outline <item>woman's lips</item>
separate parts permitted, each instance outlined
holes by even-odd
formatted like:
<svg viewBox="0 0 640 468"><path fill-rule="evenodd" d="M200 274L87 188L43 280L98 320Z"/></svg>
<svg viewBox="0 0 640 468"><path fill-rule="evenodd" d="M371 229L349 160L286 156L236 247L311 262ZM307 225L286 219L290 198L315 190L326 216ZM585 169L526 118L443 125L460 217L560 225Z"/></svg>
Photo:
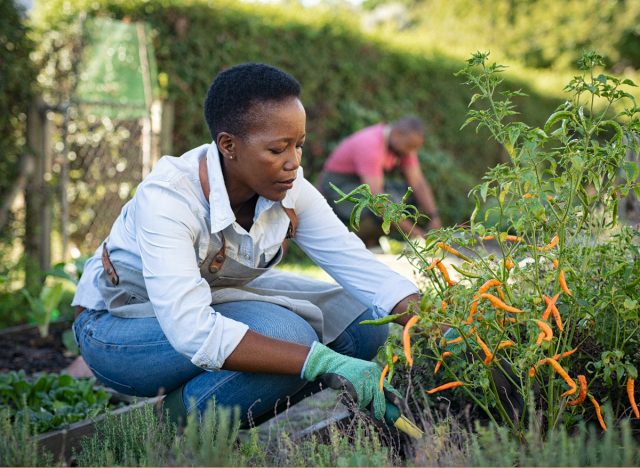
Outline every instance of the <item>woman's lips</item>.
<svg viewBox="0 0 640 468"><path fill-rule="evenodd" d="M295 180L295 178L291 178L293 179L289 179L282 181L277 181L279 182L275 183L284 189L288 190L291 189Z"/></svg>

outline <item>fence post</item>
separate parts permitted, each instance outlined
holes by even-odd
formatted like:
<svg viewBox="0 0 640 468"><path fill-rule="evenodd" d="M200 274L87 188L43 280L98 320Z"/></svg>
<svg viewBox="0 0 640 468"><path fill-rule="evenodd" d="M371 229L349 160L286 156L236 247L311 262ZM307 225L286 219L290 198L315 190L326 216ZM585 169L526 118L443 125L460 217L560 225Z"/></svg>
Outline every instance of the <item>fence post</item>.
<svg viewBox="0 0 640 468"><path fill-rule="evenodd" d="M160 156L165 155L173 155L173 139L174 117L174 105L173 101L164 100L162 105L161 122L161 127L159 133L160 145L159 152Z"/></svg>
<svg viewBox="0 0 640 468"><path fill-rule="evenodd" d="M51 126L47 118L47 107L39 95L30 106L27 119L27 149L33 154L34 168L25 190L25 232L24 241L25 263L25 288L33 295L38 295L43 285L44 273L50 268L51 254L51 217L49 180L51 176L51 149L50 140Z"/></svg>

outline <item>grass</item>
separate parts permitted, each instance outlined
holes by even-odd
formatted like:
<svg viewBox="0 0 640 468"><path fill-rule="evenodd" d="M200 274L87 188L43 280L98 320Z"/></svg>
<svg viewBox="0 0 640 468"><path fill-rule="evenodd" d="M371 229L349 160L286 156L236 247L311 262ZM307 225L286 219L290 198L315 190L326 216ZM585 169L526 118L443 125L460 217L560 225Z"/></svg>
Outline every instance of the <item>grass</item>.
<svg viewBox="0 0 640 468"><path fill-rule="evenodd" d="M609 431L603 434L593 426L579 425L572 434L562 429L544 435L536 421L532 421L523 441L514 439L507 428L478 425L472 431L453 416L435 418L430 414L419 415L419 424L426 430L423 439L398 443L398 439L374 427L369 419L359 414L346 426L334 426L322 437L316 435L300 440L291 432L281 431L267 441L260 440L257 428L240 431L236 412L211 405L201 419L191 414L185 429L180 430L164 419L151 404L122 415L108 417L97 425L96 434L83 440L81 449L74 455L78 466L401 466L640 466L640 448L628 421L608 421ZM27 420L11 423L4 413L0 413L0 466L51 466L57 463L52 456L38 452Z"/></svg>

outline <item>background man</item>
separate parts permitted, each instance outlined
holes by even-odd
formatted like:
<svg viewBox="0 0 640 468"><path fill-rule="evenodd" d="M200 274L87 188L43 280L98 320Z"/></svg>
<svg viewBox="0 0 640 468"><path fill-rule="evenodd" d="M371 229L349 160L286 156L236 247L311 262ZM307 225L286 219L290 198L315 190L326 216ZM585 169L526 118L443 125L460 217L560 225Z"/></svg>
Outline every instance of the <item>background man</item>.
<svg viewBox="0 0 640 468"><path fill-rule="evenodd" d="M320 190L342 221L348 224L353 205L345 201L337 205L333 202L341 197L329 186L331 182L346 193L363 183L369 184L373 194L388 193L394 201L400 201L408 185L413 188L413 204L430 217L429 228L434 229L442 227L433 193L421 170L416 151L424 144L424 125L420 119L410 116L405 116L390 124L380 123L363 129L349 136L338 145L326 161L320 179ZM371 212L363 212L358 233L368 247L375 245L382 234L381 223ZM414 237L422 237L425 233L423 229L406 220L400 227L406 233ZM405 180L385 180L385 176L400 168Z"/></svg>

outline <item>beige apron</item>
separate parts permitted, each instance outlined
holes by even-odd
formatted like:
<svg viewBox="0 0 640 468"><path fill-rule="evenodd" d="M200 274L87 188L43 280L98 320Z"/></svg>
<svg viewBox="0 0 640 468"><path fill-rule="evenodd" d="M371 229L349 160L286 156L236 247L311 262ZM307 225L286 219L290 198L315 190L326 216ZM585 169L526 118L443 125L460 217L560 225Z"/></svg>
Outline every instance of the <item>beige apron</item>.
<svg viewBox="0 0 640 468"><path fill-rule="evenodd" d="M249 267L226 255L225 231L234 228L230 226L221 232L211 235L206 257L199 265L201 275L211 287L212 305L237 301L260 301L280 305L299 315L311 325L323 343L329 343L336 339L367 307L347 293L343 288L337 285L273 269L282 259L283 252L281 247L273 259L266 260L263 253L257 268ZM110 256L105 244L103 251L103 271L99 280L99 289L108 311L113 315L126 318L156 317L148 297L142 272L117 261L117 253Z"/></svg>

